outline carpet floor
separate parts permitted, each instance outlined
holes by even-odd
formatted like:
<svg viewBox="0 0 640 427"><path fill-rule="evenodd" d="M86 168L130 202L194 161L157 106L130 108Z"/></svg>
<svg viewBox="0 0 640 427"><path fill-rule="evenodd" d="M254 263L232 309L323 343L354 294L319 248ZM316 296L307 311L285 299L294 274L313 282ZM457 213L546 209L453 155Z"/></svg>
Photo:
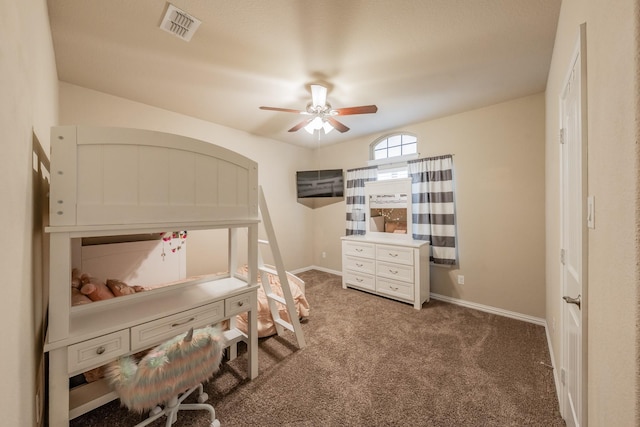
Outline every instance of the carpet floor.
<svg viewBox="0 0 640 427"><path fill-rule="evenodd" d="M222 364L220 371L204 386L221 426L565 426L560 414L544 327L435 300L425 303L421 310L414 310L412 306L351 289L342 289L340 276L318 271L308 271L298 275L306 284L306 294L312 313L303 325L307 346L299 351L293 333L259 339L259 376L252 381L246 380L246 360L242 347L238 359ZM147 416L133 413L114 401L71 421L70 427L105 426L113 427L133 426ZM180 413L174 427L208 426L208 413L204 411L185 411ZM155 427L164 426L165 418L150 424Z"/></svg>

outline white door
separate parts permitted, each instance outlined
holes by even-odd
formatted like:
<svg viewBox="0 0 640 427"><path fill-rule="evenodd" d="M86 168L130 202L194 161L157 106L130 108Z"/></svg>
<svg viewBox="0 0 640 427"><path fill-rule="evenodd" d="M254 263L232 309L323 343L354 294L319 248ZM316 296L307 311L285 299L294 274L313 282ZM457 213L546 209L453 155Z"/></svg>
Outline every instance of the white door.
<svg viewBox="0 0 640 427"><path fill-rule="evenodd" d="M585 311L587 237L586 232L586 118L585 97L584 26L582 26L580 36L560 100L561 110L561 191L562 277L562 319L561 325L562 343L562 366L560 372L560 379L562 387L561 406L563 416L568 426L580 426L586 424L585 389L586 384L585 367L586 359L583 355L583 346L587 346L583 333L583 318Z"/></svg>

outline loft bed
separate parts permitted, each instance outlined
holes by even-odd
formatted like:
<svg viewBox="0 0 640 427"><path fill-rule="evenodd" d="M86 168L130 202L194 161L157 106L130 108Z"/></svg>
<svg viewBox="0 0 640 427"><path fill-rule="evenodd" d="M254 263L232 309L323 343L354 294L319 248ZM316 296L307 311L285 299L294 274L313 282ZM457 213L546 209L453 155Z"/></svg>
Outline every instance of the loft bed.
<svg viewBox="0 0 640 427"><path fill-rule="evenodd" d="M153 131L119 128L64 126L51 128L51 149L50 225L46 229L50 245L48 325L45 348L49 355L49 426L68 426L69 420L117 397L102 380L69 391L69 378L115 359L153 346L192 327L199 327L233 318L240 313L247 313L246 333L233 326L224 334L230 347L230 357L235 357L235 342L247 342L247 376L252 379L257 376L257 312L258 174L257 163L230 150L191 138ZM179 278L170 278L172 285L137 294L72 307L70 281L76 249L86 239L136 240L138 236L178 230L203 230L228 229L228 273L190 278L179 272ZM247 275L238 274L238 249L242 246L247 251L242 257L247 266ZM246 230L246 245L239 245L237 241L242 229Z"/></svg>

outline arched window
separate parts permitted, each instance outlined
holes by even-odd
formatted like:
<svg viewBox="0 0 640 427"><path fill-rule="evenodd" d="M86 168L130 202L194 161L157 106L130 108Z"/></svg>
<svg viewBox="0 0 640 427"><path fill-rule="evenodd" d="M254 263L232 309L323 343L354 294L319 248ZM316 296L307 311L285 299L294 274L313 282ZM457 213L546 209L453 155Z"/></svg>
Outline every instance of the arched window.
<svg viewBox="0 0 640 427"><path fill-rule="evenodd" d="M375 140L370 147L370 160L378 160L395 158L417 153L417 137L414 135L406 133L398 133L395 134L384 136Z"/></svg>
<svg viewBox="0 0 640 427"><path fill-rule="evenodd" d="M397 133L378 138L370 144L370 156L369 165L378 165L378 180L383 180L401 178L406 178L408 174L406 162L409 160L416 159L418 155L417 150L417 136L407 133Z"/></svg>

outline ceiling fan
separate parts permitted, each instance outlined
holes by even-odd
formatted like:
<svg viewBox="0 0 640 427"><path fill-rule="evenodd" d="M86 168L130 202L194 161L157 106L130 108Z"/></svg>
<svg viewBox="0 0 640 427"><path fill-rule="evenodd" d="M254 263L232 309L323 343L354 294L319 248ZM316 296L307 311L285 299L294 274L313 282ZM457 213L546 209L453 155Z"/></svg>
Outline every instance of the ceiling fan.
<svg viewBox="0 0 640 427"><path fill-rule="evenodd" d="M334 109L326 102L327 88L316 84L310 85L312 94L312 102L307 105L306 110L300 110L272 107L261 106L260 109L265 110L293 113L309 116L289 130L289 132L295 132L302 128L311 134L320 129L324 130L325 134L329 132L335 128L342 133L346 132L350 129L342 123L335 119L335 116L340 116L360 114L377 113L377 105L372 105Z"/></svg>

